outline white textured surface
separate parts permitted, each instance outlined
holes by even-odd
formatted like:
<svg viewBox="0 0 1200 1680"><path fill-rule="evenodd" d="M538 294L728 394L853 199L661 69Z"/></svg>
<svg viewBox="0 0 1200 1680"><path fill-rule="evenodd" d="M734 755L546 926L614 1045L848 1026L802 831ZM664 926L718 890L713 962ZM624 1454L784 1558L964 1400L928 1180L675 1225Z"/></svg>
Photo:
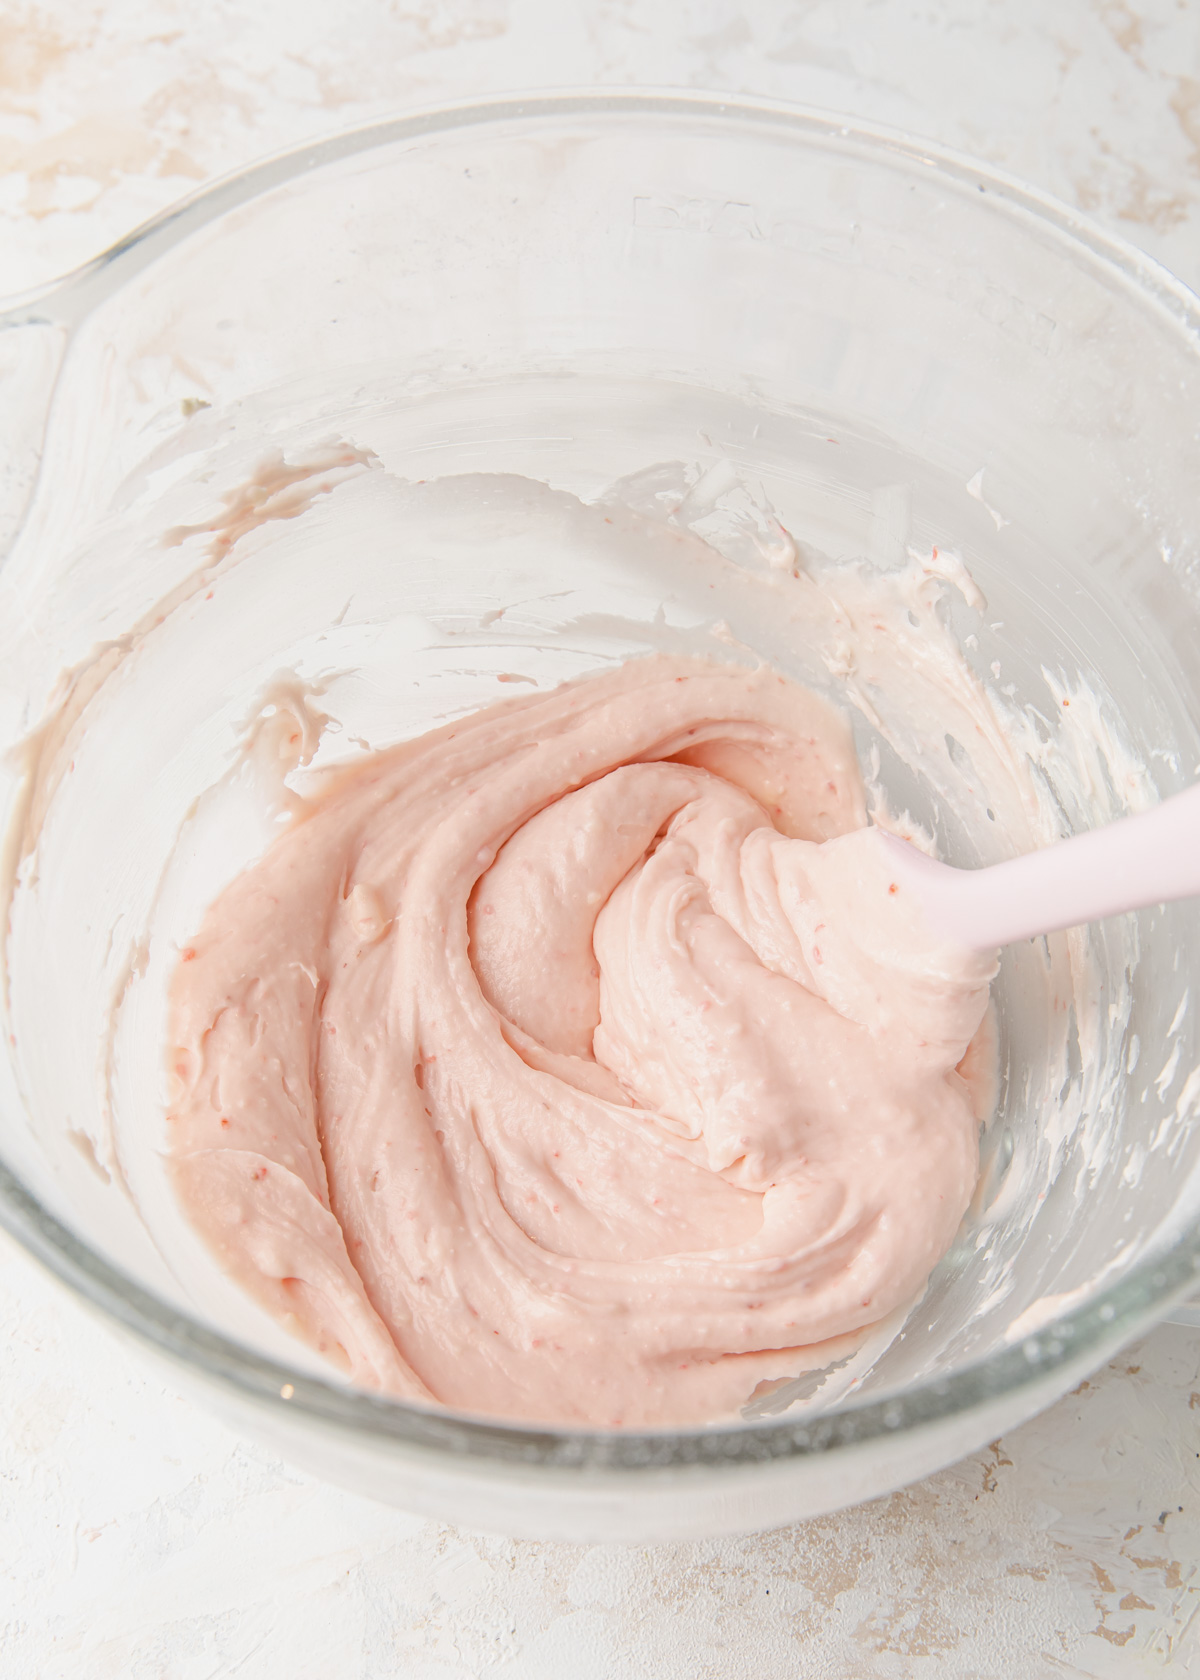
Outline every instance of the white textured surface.
<svg viewBox="0 0 1200 1680"><path fill-rule="evenodd" d="M875 1504L755 1539L653 1549L579 1548L469 1537L326 1489L259 1452L142 1371L136 1359L4 1241L0 1262L0 1666L4 1680L350 1680L560 1679L900 1680L1200 1674L1200 1337L1163 1327L1047 1414L954 1469ZM1186 0L876 0L692 0L406 0L341 0L335 9L304 1L0 0L0 293L31 285L85 258L201 181L277 147L416 104L521 86L608 81L723 87L816 103L910 128L993 160L1091 211L1195 283L1200 282L1200 9Z"/></svg>

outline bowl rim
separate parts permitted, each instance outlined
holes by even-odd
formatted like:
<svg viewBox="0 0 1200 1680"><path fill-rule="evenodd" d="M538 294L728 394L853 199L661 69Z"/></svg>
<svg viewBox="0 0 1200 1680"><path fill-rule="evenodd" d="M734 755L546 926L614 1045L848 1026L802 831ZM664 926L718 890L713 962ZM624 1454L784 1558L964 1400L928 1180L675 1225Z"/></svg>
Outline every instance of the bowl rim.
<svg viewBox="0 0 1200 1680"><path fill-rule="evenodd" d="M516 1422L374 1395L266 1358L175 1308L111 1264L50 1213L0 1158L0 1225L73 1292L168 1358L254 1401L351 1433L442 1454L561 1471L727 1468L842 1451L978 1410L1001 1398L1029 1392L1028 1416L1084 1368L1093 1368L1194 1288L1200 1275L1200 1221L1194 1221L1165 1251L1142 1259L1115 1283L1021 1339L951 1373L874 1401L845 1400L820 1413L655 1430L587 1429ZM0 330L50 323L72 327L167 250L230 211L322 167L397 142L416 141L487 125L539 124L569 118L718 122L743 131L776 128L795 141L935 174L953 188L986 193L1003 215L1057 236L1076 256L1117 278L1142 306L1161 311L1200 349L1200 299L1157 261L1043 191L943 146L876 124L778 101L678 89L555 89L426 107L276 152L191 193L68 274L0 302Z"/></svg>

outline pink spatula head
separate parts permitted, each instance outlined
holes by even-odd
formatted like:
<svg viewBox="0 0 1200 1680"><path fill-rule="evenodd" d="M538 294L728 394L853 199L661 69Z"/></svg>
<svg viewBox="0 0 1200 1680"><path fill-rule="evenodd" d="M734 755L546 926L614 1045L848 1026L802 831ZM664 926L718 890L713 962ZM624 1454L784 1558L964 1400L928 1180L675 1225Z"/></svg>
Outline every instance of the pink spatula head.
<svg viewBox="0 0 1200 1680"><path fill-rule="evenodd" d="M897 888L915 899L933 936L971 949L985 950L1158 903L1200 895L1200 788L1200 784L1143 813L985 869L963 870L936 861L883 829L874 829Z"/></svg>

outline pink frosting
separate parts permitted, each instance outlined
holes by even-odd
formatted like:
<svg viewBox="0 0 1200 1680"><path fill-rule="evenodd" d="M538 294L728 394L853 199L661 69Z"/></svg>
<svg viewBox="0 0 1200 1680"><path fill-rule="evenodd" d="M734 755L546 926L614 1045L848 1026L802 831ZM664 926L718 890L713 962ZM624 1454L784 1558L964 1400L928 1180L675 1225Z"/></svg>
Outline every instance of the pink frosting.
<svg viewBox="0 0 1200 1680"><path fill-rule="evenodd" d="M952 1240L976 1182L978 1126L988 1075L985 1015L993 958L932 943L872 843L849 726L821 700L770 671L653 657L541 694L518 697L341 771L263 858L222 892L178 966L171 989L171 1168L187 1215L244 1287L362 1386L484 1414L599 1426L683 1425L730 1415L763 1383L823 1365L853 1347L857 1333L913 1299Z"/></svg>

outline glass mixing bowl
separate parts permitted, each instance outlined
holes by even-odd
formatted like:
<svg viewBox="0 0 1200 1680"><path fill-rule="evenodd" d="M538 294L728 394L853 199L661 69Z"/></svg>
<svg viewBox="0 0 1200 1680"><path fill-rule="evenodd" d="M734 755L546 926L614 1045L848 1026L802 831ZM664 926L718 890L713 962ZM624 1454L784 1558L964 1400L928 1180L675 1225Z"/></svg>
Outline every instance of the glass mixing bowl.
<svg viewBox="0 0 1200 1680"><path fill-rule="evenodd" d="M558 678L650 645L662 624L694 630L704 613L653 578L596 576L510 545L453 561L391 547L344 488L370 457L410 480L464 472L521 473L586 497L666 460L752 485L808 550L886 567L938 543L958 551L989 605L949 607L973 667L1021 712L1065 833L1186 785L1200 760L1200 304L1155 264L1039 194L922 143L792 109L684 95L604 92L510 100L408 116L298 150L216 184L77 272L0 312L0 717L8 906L4 1050L0 1060L0 1219L27 1249L243 1428L316 1471L382 1499L465 1523L542 1537L658 1539L766 1527L869 1497L948 1463L1042 1408L1189 1292L1200 1264L1197 1016L1200 934L1195 904L1120 919L1059 945L1082 1017L1058 1026L1061 1068L1030 986L1050 947L1009 952L999 981L1002 1087L975 1206L922 1301L877 1359L717 1428L636 1434L524 1428L353 1392L209 1275L157 1182L162 972L203 897L204 850L182 889L172 869L180 830L228 773L240 729L272 676L299 672L343 731L378 744L494 698L497 666ZM896 798L933 820L939 783L884 758ZM731 624L785 670L795 661L778 627ZM987 837L945 824L941 840L961 862L988 856ZM264 840L247 817L245 855Z"/></svg>

